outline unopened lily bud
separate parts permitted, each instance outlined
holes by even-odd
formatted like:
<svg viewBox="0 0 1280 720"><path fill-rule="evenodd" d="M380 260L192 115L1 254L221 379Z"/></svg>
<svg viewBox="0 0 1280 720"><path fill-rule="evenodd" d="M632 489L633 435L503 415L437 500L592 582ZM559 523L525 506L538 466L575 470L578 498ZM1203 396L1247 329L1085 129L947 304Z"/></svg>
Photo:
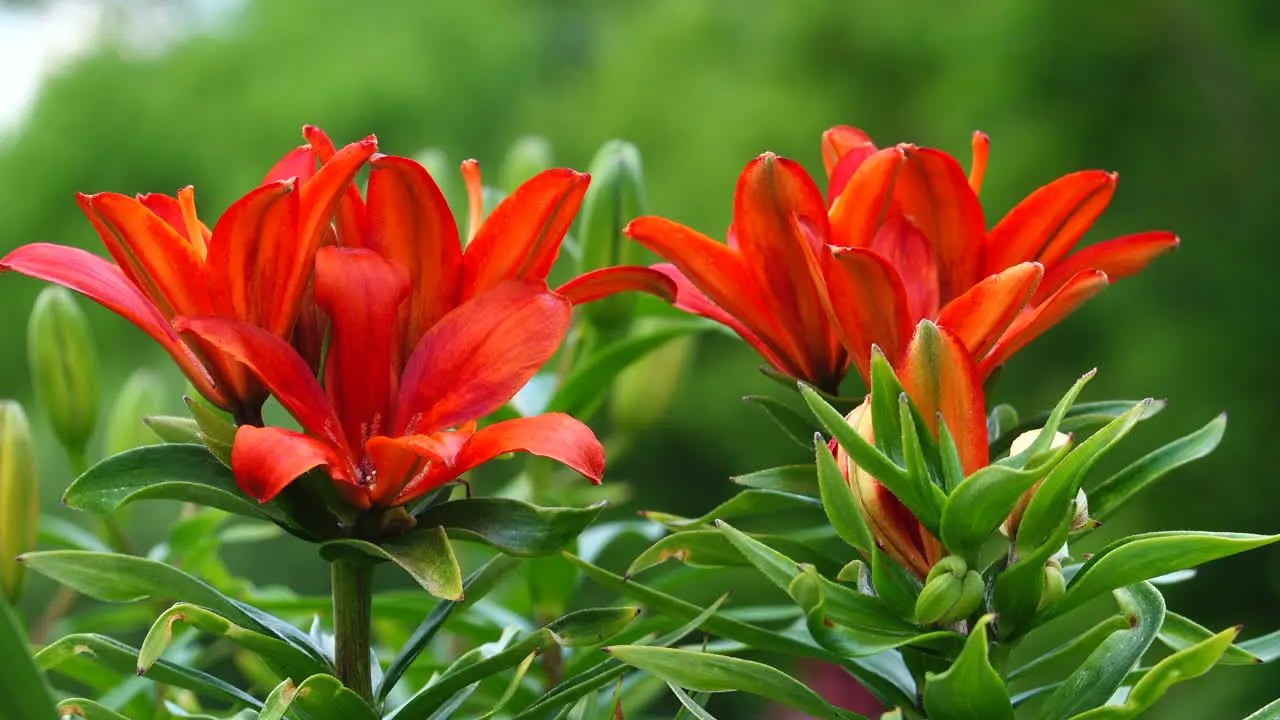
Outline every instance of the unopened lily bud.
<svg viewBox="0 0 1280 720"><path fill-rule="evenodd" d="M670 341L619 373L612 392L611 414L618 429L625 432L652 426L665 416L675 396L694 348L694 336L686 335ZM643 332L660 322L656 319L642 318L636 321L636 332ZM590 308L591 304L582 307Z"/></svg>
<svg viewBox="0 0 1280 720"><path fill-rule="evenodd" d="M1038 481L1022 495L1001 528L1002 532L1011 539L1015 537L1017 528L1026 509L1039 486L1041 481ZM1021 434L1013 440L1009 452L1010 456L1019 454L1030 448L1040 434L1041 430L1032 430ZM1062 447L1071 441L1071 435L1055 432L1049 447L1050 450Z"/></svg>
<svg viewBox="0 0 1280 720"><path fill-rule="evenodd" d="M108 416L106 433L105 453L112 455L146 445L156 444L158 440L144 422L145 418L159 414L162 408L163 384L160 378L152 371L146 368L140 368L130 375L122 387Z"/></svg>
<svg viewBox="0 0 1280 720"><path fill-rule="evenodd" d="M40 292L31 314L28 329L28 352L36 399L48 417L57 438L71 456L82 457L95 426L98 410L98 374L94 348L88 323L71 292L59 286L51 286Z"/></svg>
<svg viewBox="0 0 1280 720"><path fill-rule="evenodd" d="M857 465L838 444L835 449L837 463L850 487L877 545L895 561L919 578L925 579L935 564L943 560L944 549L940 541L925 528L906 506L874 477ZM869 403L862 403L845 418L848 424L868 441L874 442L872 416Z"/></svg>
<svg viewBox="0 0 1280 720"><path fill-rule="evenodd" d="M604 144L593 158L590 170L592 180L584 199L580 226L581 271L586 272L608 267L638 264L642 246L624 237L623 230L630 221L643 214L645 206L642 165L639 151L634 145L620 140L613 140ZM634 293L620 293L583 306L587 320L600 329L625 331L633 315L637 298Z"/></svg>
<svg viewBox="0 0 1280 720"><path fill-rule="evenodd" d="M20 404L14 401L0 401L0 590L12 603L20 595L25 568L15 560L17 556L35 548L39 511L39 489L33 443L27 418Z"/></svg>
<svg viewBox="0 0 1280 720"><path fill-rule="evenodd" d="M949 556L940 560L930 572L916 603L915 614L917 622L924 624L949 624L965 618L972 614L980 607L984 592L984 581L978 572L968 569L963 560L955 556Z"/></svg>
<svg viewBox="0 0 1280 720"><path fill-rule="evenodd" d="M552 167L553 163L553 149L549 140L540 135L526 135L518 138L508 150L501 167L501 188L508 194L514 192L516 188L539 173Z"/></svg>
<svg viewBox="0 0 1280 720"><path fill-rule="evenodd" d="M1050 559L1044 567L1044 587L1037 608L1037 612L1041 611L1050 606L1064 595L1066 590L1066 581L1061 569L1061 565L1057 561Z"/></svg>

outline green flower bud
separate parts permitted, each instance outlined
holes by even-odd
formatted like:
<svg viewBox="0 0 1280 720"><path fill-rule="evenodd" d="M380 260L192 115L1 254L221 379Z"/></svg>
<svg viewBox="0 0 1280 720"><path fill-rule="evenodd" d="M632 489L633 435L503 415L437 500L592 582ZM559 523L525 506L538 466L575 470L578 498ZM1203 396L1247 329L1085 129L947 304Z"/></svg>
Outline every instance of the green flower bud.
<svg viewBox="0 0 1280 720"><path fill-rule="evenodd" d="M590 169L592 180L584 199L579 234L581 253L581 272L622 265L633 265L640 262L641 245L623 236L623 231L629 222L644 213L643 173L639 151L634 145L620 140L613 140L604 144L594 157ZM634 313L636 293L620 293L585 305L582 309L588 321L600 329L625 331Z"/></svg>
<svg viewBox="0 0 1280 720"><path fill-rule="evenodd" d="M0 401L0 590L11 602L15 602L20 595L25 568L15 560L17 556L35 548L39 513L39 489L33 442L28 422L20 404L14 401Z"/></svg>
<svg viewBox="0 0 1280 720"><path fill-rule="evenodd" d="M1066 590L1066 581L1062 573L1060 564L1050 559L1044 567L1044 585L1041 597L1037 605L1037 612L1043 611L1063 596Z"/></svg>
<svg viewBox="0 0 1280 720"><path fill-rule="evenodd" d="M539 135L525 135L517 139L509 149L501 166L500 187L509 194L526 181L543 171L553 167L553 149L549 140Z"/></svg>
<svg viewBox="0 0 1280 720"><path fill-rule="evenodd" d="M144 418L158 414L162 407L163 393L163 382L154 372L146 368L140 368L130 375L122 387L109 413L106 430L105 451L108 455L114 455L134 448L158 443L157 439L144 423Z"/></svg>
<svg viewBox="0 0 1280 720"><path fill-rule="evenodd" d="M83 457L96 423L98 411L98 375L93 343L88 323L70 291L58 286L44 288L37 298L31 314L28 329L28 353L36 400L48 417L54 433L69 455L76 458Z"/></svg>
<svg viewBox="0 0 1280 720"><path fill-rule="evenodd" d="M925 585L917 599L915 610L916 621L922 624L950 624L967 617L979 608L983 600L985 585L982 577L978 572L967 569L967 565L963 559L955 555L942 558L930 569Z"/></svg>

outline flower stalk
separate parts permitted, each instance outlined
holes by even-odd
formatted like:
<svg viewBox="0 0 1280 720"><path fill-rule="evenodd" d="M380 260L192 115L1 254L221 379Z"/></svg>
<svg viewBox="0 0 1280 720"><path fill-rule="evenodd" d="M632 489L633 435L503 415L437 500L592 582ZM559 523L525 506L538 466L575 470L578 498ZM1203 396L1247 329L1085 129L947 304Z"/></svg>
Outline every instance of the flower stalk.
<svg viewBox="0 0 1280 720"><path fill-rule="evenodd" d="M335 636L335 667L338 678L345 686L366 700L372 702L373 694L371 671L371 628L372 564L368 558L355 554L343 554L332 561L331 568L331 588L333 604Z"/></svg>

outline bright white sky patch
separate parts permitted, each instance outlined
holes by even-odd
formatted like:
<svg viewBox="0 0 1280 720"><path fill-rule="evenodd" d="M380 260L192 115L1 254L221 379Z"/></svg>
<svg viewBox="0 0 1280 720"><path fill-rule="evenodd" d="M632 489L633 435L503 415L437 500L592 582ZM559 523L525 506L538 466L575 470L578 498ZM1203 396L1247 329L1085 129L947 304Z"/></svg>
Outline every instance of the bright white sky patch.
<svg viewBox="0 0 1280 720"><path fill-rule="evenodd" d="M0 132L11 130L21 119L36 96L42 78L62 64L91 48L103 19L104 9L102 3L94 0L55 0L35 7L0 7Z"/></svg>

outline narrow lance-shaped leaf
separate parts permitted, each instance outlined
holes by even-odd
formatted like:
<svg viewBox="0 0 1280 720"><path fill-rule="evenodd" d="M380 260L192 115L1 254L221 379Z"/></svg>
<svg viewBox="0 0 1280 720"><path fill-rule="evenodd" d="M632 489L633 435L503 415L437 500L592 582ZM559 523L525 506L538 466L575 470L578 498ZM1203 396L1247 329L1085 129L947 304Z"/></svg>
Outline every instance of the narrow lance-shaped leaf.
<svg viewBox="0 0 1280 720"><path fill-rule="evenodd" d="M13 718L52 718L54 714L53 701L44 678L31 658L28 640L7 600L0 593L0 661L4 669L0 674L0 697L5 698L5 705Z"/></svg>
<svg viewBox="0 0 1280 720"><path fill-rule="evenodd" d="M609 647L607 650L613 657L682 687L701 692L743 691L778 702L826 720L846 720L864 717L834 707L804 685L770 666L742 659L675 649L630 645Z"/></svg>
<svg viewBox="0 0 1280 720"><path fill-rule="evenodd" d="M1207 455L1217 447L1225 431L1226 425L1226 414L1219 416L1198 431L1170 443L1150 453L1104 481L1089 492L1091 518L1102 519L1108 517L1135 495L1174 469Z"/></svg>
<svg viewBox="0 0 1280 720"><path fill-rule="evenodd" d="M962 651L948 670L938 674L928 674L923 695L925 706L931 720L970 720L976 718L987 720L1013 719L1014 713L1008 692L998 673L990 663L988 655L987 627L995 616L988 614L979 619L969 636Z"/></svg>
<svg viewBox="0 0 1280 720"><path fill-rule="evenodd" d="M642 511L643 516L674 530L684 530L710 525L716 520L732 520L747 517L776 517L780 515L796 516L797 520L808 527L814 518L820 514L820 503L814 498L776 490L751 489L740 492L698 518L685 518L654 511ZM807 467L808 473L813 474L813 467Z"/></svg>
<svg viewBox="0 0 1280 720"><path fill-rule="evenodd" d="M1107 702L1154 641L1163 621L1165 606L1163 598L1153 586L1145 582L1117 590L1115 596L1122 610L1129 619L1131 627L1116 631L1104 640L1089 656L1053 693L1044 704L1038 716L1038 720L1067 720Z"/></svg>
<svg viewBox="0 0 1280 720"><path fill-rule="evenodd" d="M318 674L307 677L295 687L291 679L287 679L274 689L265 702L258 720L281 720L287 716L298 717L304 720L378 720L375 712L359 695L344 687L338 679L329 674Z"/></svg>
<svg viewBox="0 0 1280 720"><path fill-rule="evenodd" d="M1059 401L1047 416L1041 416L1041 422L1037 425L1026 428L1023 432L1035 430L1039 431L1035 439L1029 447L1017 456L1003 459L998 464L1021 467L1033 457L1051 447L1055 433L1063 430L1062 421L1071 413L1075 400L1088 382L1096 375L1096 369L1090 371L1077 380ZM1125 409L1132 409L1132 404Z"/></svg>
<svg viewBox="0 0 1280 720"><path fill-rule="evenodd" d="M762 409L784 433L788 438L804 447L808 446L808 439L817 428L810 418L806 418L790 406L771 397L759 395L750 395L742 397L744 401Z"/></svg>
<svg viewBox="0 0 1280 720"><path fill-rule="evenodd" d="M305 677L330 670L325 664L320 663L286 642L240 627L218 614L201 607L187 603L178 603L162 614L151 627L143 641L138 657L138 675L144 675L160 657L173 641L175 624L182 623L192 626L203 632L221 637L257 655L280 677Z"/></svg>
<svg viewBox="0 0 1280 720"><path fill-rule="evenodd" d="M748 488L770 490L811 497L818 497L820 493L818 486L815 467L811 465L788 465L758 471L730 478L731 482Z"/></svg>
<svg viewBox="0 0 1280 720"><path fill-rule="evenodd" d="M53 711L43 717L50 718L58 718L62 720L69 718L83 718L87 720L130 720L126 716L122 715L107 707L95 701L83 698L69 698L58 702L55 715ZM26 717L15 715L13 718Z"/></svg>
<svg viewBox="0 0 1280 720"><path fill-rule="evenodd" d="M691 530L672 534L661 539L638 555L626 571L626 576L631 577L671 559L675 559L690 566L707 567L742 566L750 563L726 536L717 530ZM809 547L784 536L762 535L755 539L769 547L788 554L794 561L816 563L831 567L833 563Z"/></svg>
<svg viewBox="0 0 1280 720"><path fill-rule="evenodd" d="M1197 623L1181 615L1168 611L1158 637L1163 644L1175 651L1184 650L1212 638L1215 634ZM1227 665L1252 665L1266 662L1268 658L1253 653L1245 649L1242 643L1230 645L1218 660L1218 664Z"/></svg>
<svg viewBox="0 0 1280 720"><path fill-rule="evenodd" d="M1179 651L1165 658L1148 670L1131 690L1123 704L1096 708L1076 716L1074 720L1127 720L1143 713L1158 701L1173 684L1198 677L1209 671L1229 647L1239 631L1239 627L1228 629L1192 646Z"/></svg>
<svg viewBox="0 0 1280 720"><path fill-rule="evenodd" d="M597 644L618 634L634 621L641 613L641 608L633 606L585 609L570 613L545 626L555 635L557 643L564 647L574 647Z"/></svg>
<svg viewBox="0 0 1280 720"><path fill-rule="evenodd" d="M861 551L865 556L870 554L875 547L868 525L848 483L826 443L818 436L814 440L818 478L823 507L832 526L844 541Z"/></svg>

